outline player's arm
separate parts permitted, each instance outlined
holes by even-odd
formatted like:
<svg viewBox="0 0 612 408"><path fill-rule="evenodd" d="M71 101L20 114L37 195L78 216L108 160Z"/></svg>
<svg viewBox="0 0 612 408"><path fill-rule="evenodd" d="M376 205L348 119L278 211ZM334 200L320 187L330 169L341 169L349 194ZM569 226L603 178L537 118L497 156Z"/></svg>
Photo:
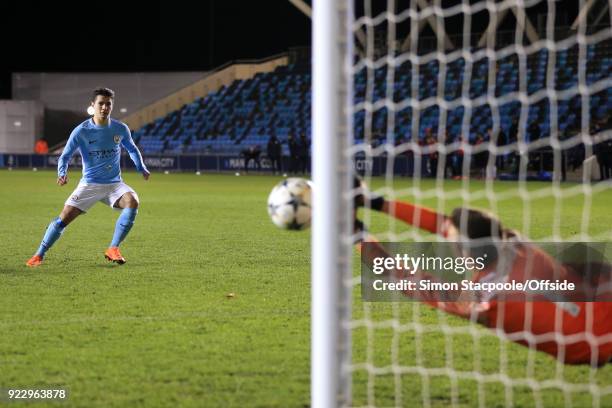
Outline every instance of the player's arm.
<svg viewBox="0 0 612 408"><path fill-rule="evenodd" d="M484 303L476 302L468 299L462 300L463 294L460 294L456 300L448 301L443 301L444 294L437 291L417 289L418 290L408 290L401 293L406 296L455 316L475 321L486 326L488 323L488 313L489 305ZM362 262L372 265L376 257L380 257L385 258L390 256L386 250L373 236L365 234L366 241L356 243L356 248L362 255ZM399 270L394 269L392 270L387 270L382 274L391 276L396 280L405 280L417 283L421 280L426 279L433 282L441 281L434 276L418 271L414 274L410 274ZM367 252L362 252L365 242L368 246Z"/></svg>
<svg viewBox="0 0 612 408"><path fill-rule="evenodd" d="M69 163L73 155L78 148L78 127L74 130L73 130L65 146L63 151L58 160L58 173L57 184L61 186L67 184L68 180L67 172Z"/></svg>
<svg viewBox="0 0 612 408"><path fill-rule="evenodd" d="M375 195L368 190L366 185L355 177L354 188L361 191L355 195L355 208L359 207L369 203L369 207L373 210L385 213L406 223L427 231L433 233L445 235L444 222L447 218L445 215L437 213L435 210L422 206L406 202L387 200L384 197Z"/></svg>
<svg viewBox="0 0 612 408"><path fill-rule="evenodd" d="M125 148L136 167L136 170L142 174L144 179L147 180L149 179L150 173L145 165L143 161L142 156L138 148L135 144L131 136L130 130L126 126L126 134L122 141L122 146Z"/></svg>
<svg viewBox="0 0 612 408"><path fill-rule="evenodd" d="M403 291L402 294L406 296L456 316L470 320L475 313L477 322L484 323L483 316L478 313L479 307L477 302L465 300L461 300L461 294L456 300L452 300L453 295L448 298L447 293L442 293L432 290L417 289ZM356 244L356 248L361 254L362 261L367 265L374 265L374 258L385 258L392 257L380 243L373 237L366 233L363 241ZM419 271L413 274L400 270L392 269L390 270L385 270L381 276L387 276L396 281L411 281L417 283L424 279L434 282L441 282L438 278L432 275ZM368 246L366 251L364 251L364 245Z"/></svg>

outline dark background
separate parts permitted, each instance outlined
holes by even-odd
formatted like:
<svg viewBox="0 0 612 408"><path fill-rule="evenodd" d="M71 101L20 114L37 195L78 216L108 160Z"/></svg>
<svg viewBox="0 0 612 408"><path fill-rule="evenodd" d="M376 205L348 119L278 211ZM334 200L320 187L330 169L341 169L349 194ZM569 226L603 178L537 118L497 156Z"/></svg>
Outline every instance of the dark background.
<svg viewBox="0 0 612 408"><path fill-rule="evenodd" d="M202 71L212 69L232 60L262 58L286 51L291 47L309 46L311 42L311 20L287 0L147 0L54 1L38 2L23 0L0 2L0 99L11 98L11 72L56 72L119 71L123 72L162 71ZM574 0L557 0L556 5L558 24L571 24L577 14L579 1ZM547 1L543 1L527 11L536 25L538 16L546 16ZM462 16L446 20L448 33L460 34L463 23ZM472 20L473 32L483 32L489 20L483 11L483 16L475 15ZM372 0L372 15L381 12L386 6L386 0ZM408 8L411 0L397 0L398 10ZM515 23L511 17L503 24L502 29L513 30ZM364 12L363 1L357 1L356 12L359 16ZM461 0L441 0L444 7L456 4ZM427 26L422 35L433 34ZM407 26L402 29L408 33Z"/></svg>
<svg viewBox="0 0 612 408"><path fill-rule="evenodd" d="M262 58L286 51L292 46L306 46L310 44L310 19L286 0L253 0L249 1L215 0L198 1L168 0L131 1L103 0L99 1L52 1L42 2L20 1L3 2L0 6L0 99L10 99L11 72L26 71L40 72L127 71L193 71L208 70L235 59Z"/></svg>

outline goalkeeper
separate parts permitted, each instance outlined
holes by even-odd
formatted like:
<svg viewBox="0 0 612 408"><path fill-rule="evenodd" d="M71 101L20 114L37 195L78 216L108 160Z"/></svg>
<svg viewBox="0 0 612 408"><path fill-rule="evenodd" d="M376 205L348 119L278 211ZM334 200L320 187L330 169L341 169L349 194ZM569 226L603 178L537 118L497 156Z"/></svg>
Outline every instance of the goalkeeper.
<svg viewBox="0 0 612 408"><path fill-rule="evenodd" d="M475 321L489 328L498 330L515 342L546 353L568 364L583 364L602 365L612 359L612 306L609 295L598 293L593 302L577 301L555 302L541 296L536 297L537 301L527 301L524 293L522 299L515 292L509 300L507 292L484 292L474 300L466 301L460 295L457 301L441 301L443 294L426 291L406 291L402 294L412 297L448 313ZM600 288L610 284L610 267L600 264L596 274L584 274L558 262L535 244L522 241L517 233L503 227L499 220L487 212L457 207L448 217L431 209L405 202L387 200L369 193L363 183L356 179L354 186L360 190L355 197L355 209L369 203L369 208L384 213L415 227L440 235L460 246L462 252L472 256L478 256L474 251L482 251L482 246L465 244L479 242L489 242L488 250L494 249L494 256L489 256L485 268L476 274L472 280L476 282L524 281L528 279L564 279L576 283L577 287ZM367 260L370 264L375 256L389 257L386 250L364 231L363 223L355 217L355 229L370 245ZM512 249L511 263L503 268L501 252L496 252L502 244ZM418 279L425 274L410 275L397 269L390 272L395 279Z"/></svg>

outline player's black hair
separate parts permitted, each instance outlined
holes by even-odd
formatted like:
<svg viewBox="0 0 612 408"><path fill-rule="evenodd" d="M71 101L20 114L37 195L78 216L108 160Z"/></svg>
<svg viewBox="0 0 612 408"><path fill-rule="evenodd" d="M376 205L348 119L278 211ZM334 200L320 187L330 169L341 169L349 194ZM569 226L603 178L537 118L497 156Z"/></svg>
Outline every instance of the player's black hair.
<svg viewBox="0 0 612 408"><path fill-rule="evenodd" d="M499 243L505 236L505 232L500 221L496 217L491 214L481 210L465 208L456 208L452 212L449 218L451 222L459 231L461 241L464 241L461 245L463 249L467 249L471 256L476 257L481 257L485 255L485 264L489 264L498 259L498 249L496 243Z"/></svg>
<svg viewBox="0 0 612 408"><path fill-rule="evenodd" d="M450 219L453 225L460 230L462 236L471 239L475 239L491 237L495 237L501 239L503 236L503 229L500 221L491 214L480 210L465 208L455 208L451 214Z"/></svg>
<svg viewBox="0 0 612 408"><path fill-rule="evenodd" d="M104 87L95 88L92 94L92 101L96 101L95 100L98 95L108 97L114 100L115 92L109 88Z"/></svg>

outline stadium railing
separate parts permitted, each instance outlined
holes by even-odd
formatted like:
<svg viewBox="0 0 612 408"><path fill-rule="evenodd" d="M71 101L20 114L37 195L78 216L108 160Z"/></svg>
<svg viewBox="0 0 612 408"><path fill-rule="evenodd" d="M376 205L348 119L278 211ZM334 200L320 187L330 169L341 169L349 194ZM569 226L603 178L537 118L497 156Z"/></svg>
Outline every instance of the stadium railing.
<svg viewBox="0 0 612 408"><path fill-rule="evenodd" d="M239 154L162 154L143 154L143 160L149 169L155 171L188 172L235 172L244 170L245 158ZM34 154L22 154L0 153L0 169L56 169L59 154L42 155ZM552 172L553 160L553 151L542 150L530 153L527 180L550 181L556 176ZM561 181L589 181L599 173L595 170L582 165L582 161L577 164L572 151L564 151L562 174L557 175ZM416 173L415 164L422 167L418 173L424 177L436 178L438 174L430 174L427 160L416 160L411 151L405 154L393 157L393 170L395 175L400 176L411 177ZM374 176L384 175L387 171L387 156L379 156L370 160L355 158L355 170L361 174L366 172ZM499 168L493 177L499 180L516 180L517 176L513 169L510 158L503 167ZM248 171L255 170L264 173L271 173L273 169L270 160L262 154L258 169L253 159L249 164ZM122 168L126 170L134 170L134 165L127 154L123 154L121 161ZM289 156L282 156L282 171L287 174L291 164ZM81 165L81 158L75 155L70 163L70 167L80 169ZM484 176L479 173L479 169L474 167L468 177L480 178ZM445 178L453 178L450 170L445 169Z"/></svg>

